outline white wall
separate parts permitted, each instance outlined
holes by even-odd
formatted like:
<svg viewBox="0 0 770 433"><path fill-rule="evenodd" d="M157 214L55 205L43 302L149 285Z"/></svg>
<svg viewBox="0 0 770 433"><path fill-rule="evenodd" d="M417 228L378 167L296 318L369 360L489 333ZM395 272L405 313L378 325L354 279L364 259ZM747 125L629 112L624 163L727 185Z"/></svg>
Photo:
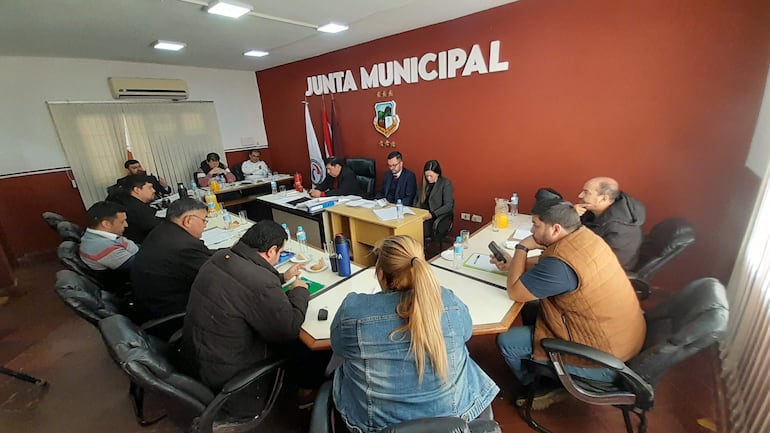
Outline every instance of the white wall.
<svg viewBox="0 0 770 433"><path fill-rule="evenodd" d="M768 72L765 90L762 103L749 152L747 157L746 164L761 180L764 177L770 163L770 69Z"/></svg>
<svg viewBox="0 0 770 433"><path fill-rule="evenodd" d="M261 102L254 72L138 63L77 59L22 57L0 57L0 146L3 156L0 160L0 175L69 166L58 139L45 101L113 101L107 82L107 77L176 78L187 81L191 100L211 100L215 102L223 143L226 150L252 146L243 143L253 142L262 147L267 145Z"/></svg>

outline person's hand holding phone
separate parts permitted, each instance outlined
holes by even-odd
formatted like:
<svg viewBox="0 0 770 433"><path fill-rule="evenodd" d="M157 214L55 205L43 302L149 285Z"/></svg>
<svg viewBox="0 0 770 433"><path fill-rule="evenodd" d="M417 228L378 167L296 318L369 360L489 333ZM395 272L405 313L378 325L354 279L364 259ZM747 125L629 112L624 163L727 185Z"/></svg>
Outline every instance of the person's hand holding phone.
<svg viewBox="0 0 770 433"><path fill-rule="evenodd" d="M502 249L496 242L492 241L488 246L492 254L490 257L490 263L494 264L500 271L507 271L510 266L511 260L511 256Z"/></svg>

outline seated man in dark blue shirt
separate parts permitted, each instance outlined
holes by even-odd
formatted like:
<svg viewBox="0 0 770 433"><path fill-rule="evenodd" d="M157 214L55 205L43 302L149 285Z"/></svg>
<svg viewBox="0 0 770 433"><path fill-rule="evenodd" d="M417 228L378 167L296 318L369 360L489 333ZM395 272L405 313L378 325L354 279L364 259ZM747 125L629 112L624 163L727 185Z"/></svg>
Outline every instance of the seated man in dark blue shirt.
<svg viewBox="0 0 770 433"><path fill-rule="evenodd" d="M406 206L414 206L417 192L417 186L416 175L411 171L403 167L402 153L395 151L389 153L387 162L389 170L385 175L381 189L375 196L376 199L385 198L391 203L396 203L398 199L402 199L402 204Z"/></svg>

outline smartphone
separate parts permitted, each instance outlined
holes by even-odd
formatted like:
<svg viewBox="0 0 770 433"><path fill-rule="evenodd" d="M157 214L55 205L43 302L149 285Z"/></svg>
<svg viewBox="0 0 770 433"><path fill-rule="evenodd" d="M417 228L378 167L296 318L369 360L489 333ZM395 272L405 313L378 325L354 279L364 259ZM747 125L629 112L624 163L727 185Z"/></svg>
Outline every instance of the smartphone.
<svg viewBox="0 0 770 433"><path fill-rule="evenodd" d="M501 248L495 241L491 241L488 245L488 247L496 259L501 262L505 263L506 259Z"/></svg>

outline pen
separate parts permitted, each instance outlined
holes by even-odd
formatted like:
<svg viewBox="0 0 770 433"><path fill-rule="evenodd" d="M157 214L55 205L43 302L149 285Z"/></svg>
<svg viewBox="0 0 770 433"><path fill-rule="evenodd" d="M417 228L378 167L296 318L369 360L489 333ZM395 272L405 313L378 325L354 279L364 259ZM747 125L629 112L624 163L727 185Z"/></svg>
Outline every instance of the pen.
<svg viewBox="0 0 770 433"><path fill-rule="evenodd" d="M479 257L479 255L476 255L474 259L474 262L472 263L476 264Z"/></svg>

